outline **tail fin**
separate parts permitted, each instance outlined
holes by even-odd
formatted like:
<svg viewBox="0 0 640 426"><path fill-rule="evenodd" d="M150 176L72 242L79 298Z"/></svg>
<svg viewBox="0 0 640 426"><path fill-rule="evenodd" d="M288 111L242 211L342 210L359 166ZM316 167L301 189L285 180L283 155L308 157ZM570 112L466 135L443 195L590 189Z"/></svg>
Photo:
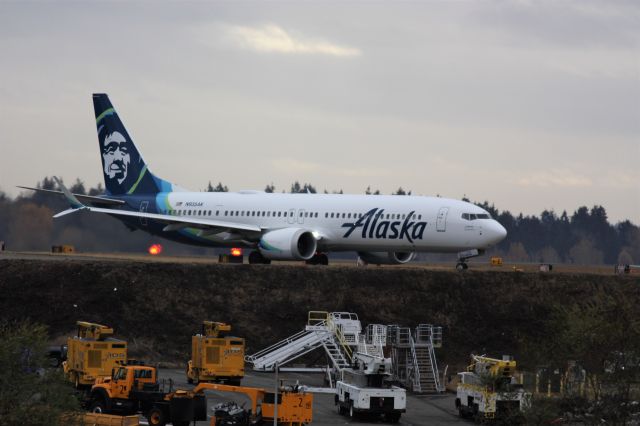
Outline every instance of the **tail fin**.
<svg viewBox="0 0 640 426"><path fill-rule="evenodd" d="M106 94L93 94L93 100L99 144L101 155L106 192L111 195L154 194L161 192L170 192L173 186L168 182L156 177L151 173L116 112Z"/></svg>

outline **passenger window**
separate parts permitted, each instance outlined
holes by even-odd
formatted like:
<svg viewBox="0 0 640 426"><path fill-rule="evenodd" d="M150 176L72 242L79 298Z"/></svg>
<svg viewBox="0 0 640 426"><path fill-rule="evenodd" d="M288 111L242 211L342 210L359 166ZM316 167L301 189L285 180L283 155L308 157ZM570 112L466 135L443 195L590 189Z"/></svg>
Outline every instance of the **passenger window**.
<svg viewBox="0 0 640 426"><path fill-rule="evenodd" d="M287 217L287 212L285 211L283 215L285 217Z"/></svg>
<svg viewBox="0 0 640 426"><path fill-rule="evenodd" d="M345 218L345 213L342 213L342 218Z"/></svg>

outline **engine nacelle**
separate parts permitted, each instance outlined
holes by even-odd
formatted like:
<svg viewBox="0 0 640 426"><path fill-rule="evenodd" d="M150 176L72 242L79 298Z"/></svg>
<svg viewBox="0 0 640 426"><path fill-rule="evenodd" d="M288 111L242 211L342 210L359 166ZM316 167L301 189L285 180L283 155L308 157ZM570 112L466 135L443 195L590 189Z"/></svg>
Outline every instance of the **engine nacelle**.
<svg viewBox="0 0 640 426"><path fill-rule="evenodd" d="M367 263L379 265L383 264L396 265L400 264L404 264L412 260L415 256L415 252L357 252L360 258Z"/></svg>
<svg viewBox="0 0 640 426"><path fill-rule="evenodd" d="M298 228L285 228L265 233L259 241L258 248L261 254L266 258L274 260L308 260L316 253L317 247L317 240L310 231Z"/></svg>

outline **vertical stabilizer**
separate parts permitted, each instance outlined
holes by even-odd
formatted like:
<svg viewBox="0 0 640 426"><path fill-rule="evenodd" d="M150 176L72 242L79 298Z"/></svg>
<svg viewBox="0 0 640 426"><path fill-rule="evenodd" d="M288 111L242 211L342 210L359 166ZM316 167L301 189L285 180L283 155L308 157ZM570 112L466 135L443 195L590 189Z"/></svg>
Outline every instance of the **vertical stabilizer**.
<svg viewBox="0 0 640 426"><path fill-rule="evenodd" d="M93 94L93 100L100 152L101 156L106 192L111 195L157 194L159 192L169 192L173 189L170 183L154 176L148 168L141 155L128 133L106 94Z"/></svg>

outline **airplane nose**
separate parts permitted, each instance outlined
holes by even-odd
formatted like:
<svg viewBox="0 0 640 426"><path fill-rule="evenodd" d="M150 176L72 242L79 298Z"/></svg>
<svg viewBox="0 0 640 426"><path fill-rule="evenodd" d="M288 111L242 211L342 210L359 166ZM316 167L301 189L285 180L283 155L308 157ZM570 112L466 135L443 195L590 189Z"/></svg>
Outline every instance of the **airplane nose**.
<svg viewBox="0 0 640 426"><path fill-rule="evenodd" d="M506 237L507 233L506 229L499 223L497 221L493 220L491 224L489 233L491 238L491 244L497 244L501 241Z"/></svg>

